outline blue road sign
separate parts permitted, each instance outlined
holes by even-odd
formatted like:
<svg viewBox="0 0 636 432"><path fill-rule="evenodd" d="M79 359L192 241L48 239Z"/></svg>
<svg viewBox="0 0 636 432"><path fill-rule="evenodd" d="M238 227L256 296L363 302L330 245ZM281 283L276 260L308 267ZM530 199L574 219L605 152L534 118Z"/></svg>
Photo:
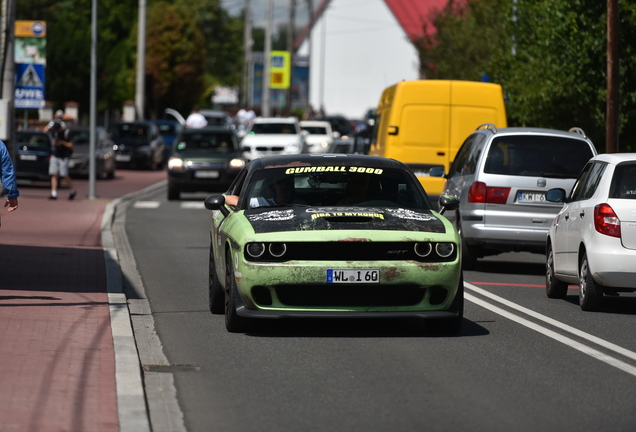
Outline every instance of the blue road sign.
<svg viewBox="0 0 636 432"><path fill-rule="evenodd" d="M16 76L15 89L15 108L31 109L36 109L43 108L45 104L45 72L43 64L25 63L15 63Z"/></svg>

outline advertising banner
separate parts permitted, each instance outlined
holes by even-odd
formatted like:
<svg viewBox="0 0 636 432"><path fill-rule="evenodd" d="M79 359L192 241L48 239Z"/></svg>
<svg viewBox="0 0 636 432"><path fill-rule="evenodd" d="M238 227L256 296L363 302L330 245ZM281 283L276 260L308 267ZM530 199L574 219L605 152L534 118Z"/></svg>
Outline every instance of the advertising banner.
<svg viewBox="0 0 636 432"><path fill-rule="evenodd" d="M15 21L15 108L30 109L36 109L43 108L45 104L45 79L46 57L46 23L42 21Z"/></svg>

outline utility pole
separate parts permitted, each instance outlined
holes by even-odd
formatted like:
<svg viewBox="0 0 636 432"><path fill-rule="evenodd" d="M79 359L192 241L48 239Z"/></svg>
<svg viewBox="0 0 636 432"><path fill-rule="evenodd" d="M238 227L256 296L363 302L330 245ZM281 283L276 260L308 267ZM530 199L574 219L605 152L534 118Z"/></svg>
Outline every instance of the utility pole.
<svg viewBox="0 0 636 432"><path fill-rule="evenodd" d="M89 141L89 190L88 199L96 199L96 163L95 159L96 145L96 105L97 93L96 89L97 65L97 0L92 0L91 31L91 64L90 87L90 117L89 132L90 136Z"/></svg>
<svg viewBox="0 0 636 432"><path fill-rule="evenodd" d="M270 93L270 67L271 45L271 40L273 21L273 0L269 0L267 23L265 35L265 46L263 60L263 73L262 90L261 113L262 117L270 117L270 111L271 100Z"/></svg>
<svg viewBox="0 0 636 432"><path fill-rule="evenodd" d="M14 48L15 32L14 28L15 18L15 0L2 0L2 61L0 72L0 103L4 111L6 124L2 126L2 131L4 136L1 137L14 159L16 154L15 143L15 106L14 108L15 88L14 84L15 78L15 59Z"/></svg>
<svg viewBox="0 0 636 432"><path fill-rule="evenodd" d="M312 59L312 37L311 37L313 26L313 0L307 0L308 7L309 23L309 33L307 34L308 42L308 70L307 87L307 104L309 109L311 97L311 81Z"/></svg>
<svg viewBox="0 0 636 432"><path fill-rule="evenodd" d="M293 59L294 55L293 42L294 38L295 14L296 0L291 0L289 20L287 38L287 49L290 54L290 85L286 91L286 110L288 111L288 115L291 115L292 111L292 91L293 67L294 63Z"/></svg>
<svg viewBox="0 0 636 432"><path fill-rule="evenodd" d="M138 23L137 54L137 66L136 83L135 102L138 119L143 120L145 117L144 111L145 89L145 66L146 44L146 0L139 0Z"/></svg>
<svg viewBox="0 0 636 432"><path fill-rule="evenodd" d="M251 14L251 9L250 0L245 0L244 32L244 53L245 55L244 60L243 81L242 104L245 109L250 105L251 74L252 64L252 46L253 42L252 37Z"/></svg>
<svg viewBox="0 0 636 432"><path fill-rule="evenodd" d="M619 111L619 73L618 34L618 17L619 13L617 0L607 0L607 96L606 119L606 153L617 153L619 148L618 143Z"/></svg>

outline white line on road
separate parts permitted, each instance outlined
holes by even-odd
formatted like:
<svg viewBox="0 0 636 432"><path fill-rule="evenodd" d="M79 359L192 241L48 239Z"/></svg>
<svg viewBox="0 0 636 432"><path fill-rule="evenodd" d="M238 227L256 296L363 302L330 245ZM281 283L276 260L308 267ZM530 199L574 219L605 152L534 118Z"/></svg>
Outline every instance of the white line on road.
<svg viewBox="0 0 636 432"><path fill-rule="evenodd" d="M636 367L630 365L625 362L613 357L540 325L485 301L466 292L465 298L473 303L529 328L590 356L626 372L636 377ZM622 354L632 359L636 358L636 353L630 351L551 319L547 317L515 304L472 285L465 282L465 287L514 308L534 317L549 323L563 330L568 331L578 336L597 343L602 346Z"/></svg>
<svg viewBox="0 0 636 432"><path fill-rule="evenodd" d="M159 207L161 202L157 201L136 201L134 204L134 208L138 208L155 209Z"/></svg>
<svg viewBox="0 0 636 432"><path fill-rule="evenodd" d="M183 201L185 202L181 202L180 207L184 209L204 209L204 202L202 201Z"/></svg>

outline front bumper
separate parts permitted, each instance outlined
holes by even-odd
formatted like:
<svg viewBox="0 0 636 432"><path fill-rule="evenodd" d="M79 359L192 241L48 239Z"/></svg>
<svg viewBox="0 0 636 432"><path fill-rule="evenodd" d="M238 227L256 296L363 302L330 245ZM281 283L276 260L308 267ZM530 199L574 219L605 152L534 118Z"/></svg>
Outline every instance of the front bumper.
<svg viewBox="0 0 636 432"><path fill-rule="evenodd" d="M449 310L457 292L461 274L459 259L451 262L424 263L413 261L320 262L290 261L283 263L256 263L242 260L235 272L236 286L241 300L237 307L237 312L240 316L267 318L313 317L340 317L433 318L456 317L459 311ZM379 283L358 284L350 283L327 283L327 269L379 269Z"/></svg>

